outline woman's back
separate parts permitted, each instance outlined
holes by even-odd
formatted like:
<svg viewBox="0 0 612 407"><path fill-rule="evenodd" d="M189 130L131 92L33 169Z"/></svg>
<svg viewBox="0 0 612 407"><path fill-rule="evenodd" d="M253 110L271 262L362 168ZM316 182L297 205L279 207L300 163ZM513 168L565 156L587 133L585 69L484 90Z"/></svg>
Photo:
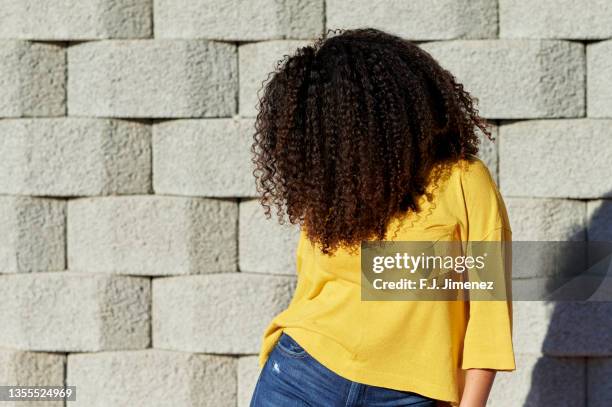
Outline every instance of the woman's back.
<svg viewBox="0 0 612 407"><path fill-rule="evenodd" d="M269 324L265 332L259 360L261 367L283 331L295 339L316 359L331 370L354 381L400 390L417 392L440 400L458 402L463 369L483 364L498 369L515 369L511 337L511 309L508 302L472 302L472 319L468 305L460 301L361 301L361 253L340 249L332 256L325 254L309 241L302 230L297 250L298 285L291 304ZM511 233L503 202L485 165L478 159L460 161L449 166L447 174L439 184L430 188L433 193L432 202L422 199L422 211L394 220L389 227L390 241L457 241L508 240ZM468 347L463 338L469 338Z"/></svg>

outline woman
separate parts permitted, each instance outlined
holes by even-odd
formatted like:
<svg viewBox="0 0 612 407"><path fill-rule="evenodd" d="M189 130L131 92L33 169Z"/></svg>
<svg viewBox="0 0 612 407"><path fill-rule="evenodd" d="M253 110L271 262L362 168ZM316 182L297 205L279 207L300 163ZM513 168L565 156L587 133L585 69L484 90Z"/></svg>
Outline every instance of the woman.
<svg viewBox="0 0 612 407"><path fill-rule="evenodd" d="M431 406L444 403L466 407L485 406L496 370L515 370L512 342L512 309L510 299L494 301L361 301L360 268L360 242L369 240L426 241L447 240L509 242L511 233L504 203L486 166L474 156L478 150L477 129L492 138L467 91L427 53L411 42L374 29L358 29L335 33L299 50L281 62L266 85L260 101L253 146L255 171L262 202L269 217L271 205L277 208L280 219L301 225L297 254L297 286L290 305L273 319L265 331L259 361L262 368L252 399L251 406Z"/></svg>

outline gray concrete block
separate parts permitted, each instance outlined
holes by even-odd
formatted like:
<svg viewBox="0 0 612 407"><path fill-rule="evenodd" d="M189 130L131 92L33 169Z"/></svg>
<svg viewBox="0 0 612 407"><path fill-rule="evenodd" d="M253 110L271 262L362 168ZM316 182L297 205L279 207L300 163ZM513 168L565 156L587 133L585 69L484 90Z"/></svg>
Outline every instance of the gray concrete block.
<svg viewBox="0 0 612 407"><path fill-rule="evenodd" d="M289 224L280 225L273 209L272 218L266 219L264 209L257 200L241 202L239 209L239 267L241 271L262 273L296 275L296 251L300 230L298 226Z"/></svg>
<svg viewBox="0 0 612 407"><path fill-rule="evenodd" d="M16 385L27 386L38 385L42 386L63 385L66 359L65 355L55 353L33 352L4 348L0 348L0 382L4 385Z"/></svg>
<svg viewBox="0 0 612 407"><path fill-rule="evenodd" d="M181 406L186 407L197 406L234 407L236 402L236 359L230 357L194 354L148 349L147 350L116 352L105 352L93 354L72 354L68 356L68 369L67 384L77 386L77 400L70 404L75 406L98 407L114 406L123 407Z"/></svg>
<svg viewBox="0 0 612 407"><path fill-rule="evenodd" d="M151 190L151 139L149 127L142 124L117 120L94 119L51 118L49 119L10 119L0 121L0 192L12 194L58 196L100 195L113 194L146 193Z"/></svg>
<svg viewBox="0 0 612 407"><path fill-rule="evenodd" d="M612 145L608 142L612 136L612 121L600 120L575 119L571 120L556 120L526 121L500 126L500 180L502 192L508 196L535 197L584 198L612 197L612 179L609 175L609 164L612 160Z"/></svg>
<svg viewBox="0 0 612 407"><path fill-rule="evenodd" d="M518 241L582 241L586 239L585 219L586 205L584 201L555 199L509 198L505 200L513 232L513 240Z"/></svg>
<svg viewBox="0 0 612 407"><path fill-rule="evenodd" d="M586 51L587 67L587 104L588 110L587 114L589 117L606 118L612 118L612 75L609 74L612 70L612 40L609 40L587 45Z"/></svg>
<svg viewBox="0 0 612 407"><path fill-rule="evenodd" d="M163 275L236 271L236 245L237 203L227 201L193 198L152 196L137 196L87 198L68 201L68 267L74 271L107 272L122 274Z"/></svg>
<svg viewBox="0 0 612 407"><path fill-rule="evenodd" d="M391 3L381 0L368 1L364 0L326 0L326 24L328 28L352 28L373 27L407 38L415 40L436 40L466 38L495 38L497 33L497 2L492 0L432 0L395 1Z"/></svg>
<svg viewBox="0 0 612 407"><path fill-rule="evenodd" d="M587 202L587 227L589 240L596 241L612 241L612 201L608 200L596 200Z"/></svg>
<svg viewBox="0 0 612 407"><path fill-rule="evenodd" d="M232 116L236 109L236 98L238 82L236 49L234 45L203 40L145 40L135 41L118 40L86 43L70 47L68 51L69 79L68 88L68 110L70 115L81 116L139 117L168 118L177 117Z"/></svg>
<svg viewBox="0 0 612 407"><path fill-rule="evenodd" d="M258 365L258 357L256 356L238 357L238 364L237 383L238 387L237 394L238 407L250 407L250 402L261 370Z"/></svg>
<svg viewBox="0 0 612 407"><path fill-rule="evenodd" d="M250 149L253 142L254 125L252 120L219 119L169 121L154 125L153 149L154 163L154 188L156 193L195 196L222 197L240 197L257 196Z"/></svg>
<svg viewBox="0 0 612 407"><path fill-rule="evenodd" d="M36 116L60 116L66 113L66 100L65 96L66 82L66 73L65 52L62 46L14 40L0 40L0 89L0 116L7 117Z"/></svg>
<svg viewBox="0 0 612 407"><path fill-rule="evenodd" d="M612 355L612 303L600 301L594 302L569 302L515 301L514 306L514 339L515 351L520 353L543 354L560 357L599 357Z"/></svg>
<svg viewBox="0 0 612 407"><path fill-rule="evenodd" d="M264 276L245 273L218 273L208 275L172 277L153 280L153 343L155 348L196 352L234 354L253 354L259 351L265 328L274 317L289 305L295 286L295 278L287 276Z"/></svg>
<svg viewBox="0 0 612 407"><path fill-rule="evenodd" d="M222 2L211 0L190 0L179 2L171 0L154 0L154 13L155 38L205 38L235 41L249 41L286 38L312 38L322 33L324 17L324 0L260 0L256 2L243 0L227 0Z"/></svg>
<svg viewBox="0 0 612 407"><path fill-rule="evenodd" d="M492 388L487 406L494 407L542 407L547 406L580 407L586 407L585 385L586 381L585 368L585 360L580 358L557 358L528 354L516 354L516 360L517 370L513 372L498 372Z"/></svg>
<svg viewBox="0 0 612 407"><path fill-rule="evenodd" d="M262 85L269 79L269 75L276 70L277 63L282 60L285 55L293 55L298 48L308 45L310 41L288 40L278 40L240 45L238 49L239 59L240 95L239 96L239 107L240 115L244 117L256 116L258 111L258 102L263 93Z"/></svg>
<svg viewBox="0 0 612 407"><path fill-rule="evenodd" d="M587 361L587 398L589 407L608 407L612 398L612 382L609 377L612 377L612 358L589 358Z"/></svg>
<svg viewBox="0 0 612 407"><path fill-rule="evenodd" d="M16 196L0 196L0 257L0 273L38 272L43 271L56 271L65 269L65 240L66 206L64 201L51 199Z"/></svg>
<svg viewBox="0 0 612 407"><path fill-rule="evenodd" d="M148 279L133 277L67 272L0 275L0 326L4 327L0 332L0 346L22 349L46 351L90 351L146 348L150 343L150 283Z"/></svg>
<svg viewBox="0 0 612 407"><path fill-rule="evenodd" d="M60 386L64 385L64 379L66 359L65 355L59 354L36 352L30 352L11 349L0 349L0 383L4 386L8 385L13 386ZM54 402L50 401L44 402L19 400L20 401L6 401L2 402L2 407L36 407L41 405L46 406L63 407L65 402L61 401Z"/></svg>
<svg viewBox="0 0 612 407"><path fill-rule="evenodd" d="M515 282L514 296L519 300L541 298L555 291L565 283L561 278L574 277L587 269L587 252L584 244L571 242L583 242L586 238L585 216L586 207L585 202L554 199L508 198L505 201L513 233L512 237L514 242L512 249L513 261L512 274L515 279L520 278L547 277L551 280Z"/></svg>
<svg viewBox="0 0 612 407"><path fill-rule="evenodd" d="M594 265L593 269L601 271L601 267L605 267L605 273L609 274L609 258L605 261L601 261L603 256L608 256L612 247L612 200L592 200L587 202L587 209L586 220L588 241L592 242L589 249L591 251L590 256L590 262ZM608 297L612 298L612 294Z"/></svg>
<svg viewBox="0 0 612 407"><path fill-rule="evenodd" d="M539 355L543 354L543 345L546 338L551 317L555 309L555 304L542 301L515 301L513 304L513 343L515 353Z"/></svg>
<svg viewBox="0 0 612 407"><path fill-rule="evenodd" d="M578 43L553 40L465 40L461 41L435 42L421 44L422 48L431 53L438 62L452 73L478 101L481 114L485 117L503 119L532 118L577 117L584 115L585 69L584 46Z"/></svg>
<svg viewBox="0 0 612 407"><path fill-rule="evenodd" d="M542 38L565 39L595 39L612 37L612 9L608 0L590 0L584 1L562 0L499 0L500 38Z"/></svg>
<svg viewBox="0 0 612 407"><path fill-rule="evenodd" d="M40 40L81 40L111 38L140 38L152 36L152 0L47 0L43 1L33 0L0 0L0 37Z"/></svg>

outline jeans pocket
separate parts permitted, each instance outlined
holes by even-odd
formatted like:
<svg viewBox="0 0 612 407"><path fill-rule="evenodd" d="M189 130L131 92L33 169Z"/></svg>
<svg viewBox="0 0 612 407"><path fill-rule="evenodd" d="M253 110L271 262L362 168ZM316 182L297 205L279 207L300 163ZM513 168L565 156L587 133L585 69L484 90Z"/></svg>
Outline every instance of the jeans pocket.
<svg viewBox="0 0 612 407"><path fill-rule="evenodd" d="M287 334L283 332L280 337L276 345L279 350L286 355L293 358L303 358L309 355L304 348L296 341Z"/></svg>

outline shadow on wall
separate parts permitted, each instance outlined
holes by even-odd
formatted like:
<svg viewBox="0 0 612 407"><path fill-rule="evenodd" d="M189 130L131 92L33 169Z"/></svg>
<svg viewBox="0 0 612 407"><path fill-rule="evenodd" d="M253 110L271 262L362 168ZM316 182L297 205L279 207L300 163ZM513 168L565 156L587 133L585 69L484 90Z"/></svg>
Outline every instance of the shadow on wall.
<svg viewBox="0 0 612 407"><path fill-rule="evenodd" d="M528 331L526 347L533 346L526 354L517 354L517 369L532 365L531 378L523 386L530 386L522 407L595 407L612 406L612 320L612 307L610 258L599 263L599 267L592 267L605 251L608 256L611 242L604 243L605 249L595 254L596 241L611 240L612 224L610 214L612 204L601 205L589 215L584 228L605 231L591 235L578 232L569 237L568 241L587 241L583 245L577 244L571 248L583 249L584 261L588 266L579 270L565 270L560 272L568 272L596 275L588 281L595 283L587 288L582 286L580 299L585 299L595 292L598 301L523 301L517 304L528 323L523 325L524 329L537 332L532 336ZM553 262L559 272L559 265L576 263L573 253L565 250ZM552 292L558 285L558 275L545 278L546 292ZM607 280L603 279L602 275L608 275ZM548 323L546 327L539 326ZM537 335L541 331L543 336Z"/></svg>

